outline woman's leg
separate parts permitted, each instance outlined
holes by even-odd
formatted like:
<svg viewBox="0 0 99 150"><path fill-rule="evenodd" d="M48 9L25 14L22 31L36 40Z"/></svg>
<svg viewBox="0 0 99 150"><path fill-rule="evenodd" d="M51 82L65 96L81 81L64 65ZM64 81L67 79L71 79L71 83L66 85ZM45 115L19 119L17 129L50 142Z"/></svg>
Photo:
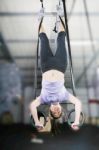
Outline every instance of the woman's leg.
<svg viewBox="0 0 99 150"><path fill-rule="evenodd" d="M41 43L40 48L41 46L40 52L41 66L42 71L44 69L42 68L44 64L44 67L46 63L48 59L48 58L53 56L53 54L49 45L49 41L47 35L46 34L43 26L41 26L39 37L40 37L40 42L41 40L40 45Z"/></svg>
<svg viewBox="0 0 99 150"><path fill-rule="evenodd" d="M67 64L67 53L65 43L65 38L66 32L65 34L64 28L61 22L60 21L59 30L59 31L57 39L57 48L55 56L58 60L59 58L60 64L60 65L64 65L64 72L66 70Z"/></svg>

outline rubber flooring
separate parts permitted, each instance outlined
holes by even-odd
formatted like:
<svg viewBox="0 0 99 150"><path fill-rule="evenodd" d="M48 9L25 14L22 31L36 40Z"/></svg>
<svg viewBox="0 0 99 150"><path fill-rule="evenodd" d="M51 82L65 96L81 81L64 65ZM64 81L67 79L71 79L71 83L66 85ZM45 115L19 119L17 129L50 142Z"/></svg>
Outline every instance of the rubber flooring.
<svg viewBox="0 0 99 150"><path fill-rule="evenodd" d="M0 150L99 150L99 127L94 126L90 125L85 125L77 132L73 132L69 127L65 127L62 131L62 132L56 135L52 135L51 133L37 133L31 126L22 124L13 124L15 125L4 126L0 126Z"/></svg>

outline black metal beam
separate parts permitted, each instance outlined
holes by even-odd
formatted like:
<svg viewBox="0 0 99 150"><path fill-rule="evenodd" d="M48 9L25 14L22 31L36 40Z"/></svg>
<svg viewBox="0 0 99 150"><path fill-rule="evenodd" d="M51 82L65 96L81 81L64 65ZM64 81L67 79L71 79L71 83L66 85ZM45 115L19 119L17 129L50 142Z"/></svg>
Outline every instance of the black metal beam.
<svg viewBox="0 0 99 150"><path fill-rule="evenodd" d="M0 17L14 17L12 16L17 17L22 17L23 16L28 17L33 16L31 17L36 16L34 17L38 16L38 12L0 12ZM79 12L75 12L71 15L75 17L76 16L85 16L85 13ZM89 14L92 18L92 16L95 17L99 17L99 12L89 12ZM56 16L56 12L46 12L45 15L47 16L51 16L55 17ZM66 14L69 16L69 13Z"/></svg>
<svg viewBox="0 0 99 150"><path fill-rule="evenodd" d="M5 43L37 43L37 39L7 39L6 38ZM55 42L55 39L49 39L50 42L53 43ZM1 39L0 38L0 40L1 40Z"/></svg>
<svg viewBox="0 0 99 150"><path fill-rule="evenodd" d="M9 44L9 43L11 44L20 43L18 44L23 43L37 43L37 39L7 39L6 38L5 43ZM80 42L82 40L76 39L71 39L71 43L72 41L75 42ZM55 39L49 39L50 43L54 43L55 41ZM90 39L83 39L83 42L85 42L89 40ZM95 42L99 43L99 39L95 39Z"/></svg>

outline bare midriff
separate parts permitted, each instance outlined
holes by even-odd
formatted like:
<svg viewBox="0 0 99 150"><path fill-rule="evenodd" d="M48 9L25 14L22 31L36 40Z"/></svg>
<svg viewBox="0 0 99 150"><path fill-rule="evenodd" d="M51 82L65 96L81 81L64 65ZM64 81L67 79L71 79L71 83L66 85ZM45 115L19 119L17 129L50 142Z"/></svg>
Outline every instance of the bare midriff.
<svg viewBox="0 0 99 150"><path fill-rule="evenodd" d="M52 69L48 71L47 71L42 74L42 80L53 81L51 82L55 81L59 81L64 80L64 73L61 73L63 72L56 70Z"/></svg>

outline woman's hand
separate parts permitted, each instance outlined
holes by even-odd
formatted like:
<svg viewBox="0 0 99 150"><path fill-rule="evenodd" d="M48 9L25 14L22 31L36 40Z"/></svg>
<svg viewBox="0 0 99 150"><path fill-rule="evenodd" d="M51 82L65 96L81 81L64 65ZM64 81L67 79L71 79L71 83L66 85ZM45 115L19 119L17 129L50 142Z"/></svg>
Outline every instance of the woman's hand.
<svg viewBox="0 0 99 150"><path fill-rule="evenodd" d="M75 122L71 124L71 126L72 130L77 131L80 129L79 124L80 123L75 123Z"/></svg>
<svg viewBox="0 0 99 150"><path fill-rule="evenodd" d="M44 129L44 127L42 123L41 122L37 122L35 125L37 129L39 132Z"/></svg>

